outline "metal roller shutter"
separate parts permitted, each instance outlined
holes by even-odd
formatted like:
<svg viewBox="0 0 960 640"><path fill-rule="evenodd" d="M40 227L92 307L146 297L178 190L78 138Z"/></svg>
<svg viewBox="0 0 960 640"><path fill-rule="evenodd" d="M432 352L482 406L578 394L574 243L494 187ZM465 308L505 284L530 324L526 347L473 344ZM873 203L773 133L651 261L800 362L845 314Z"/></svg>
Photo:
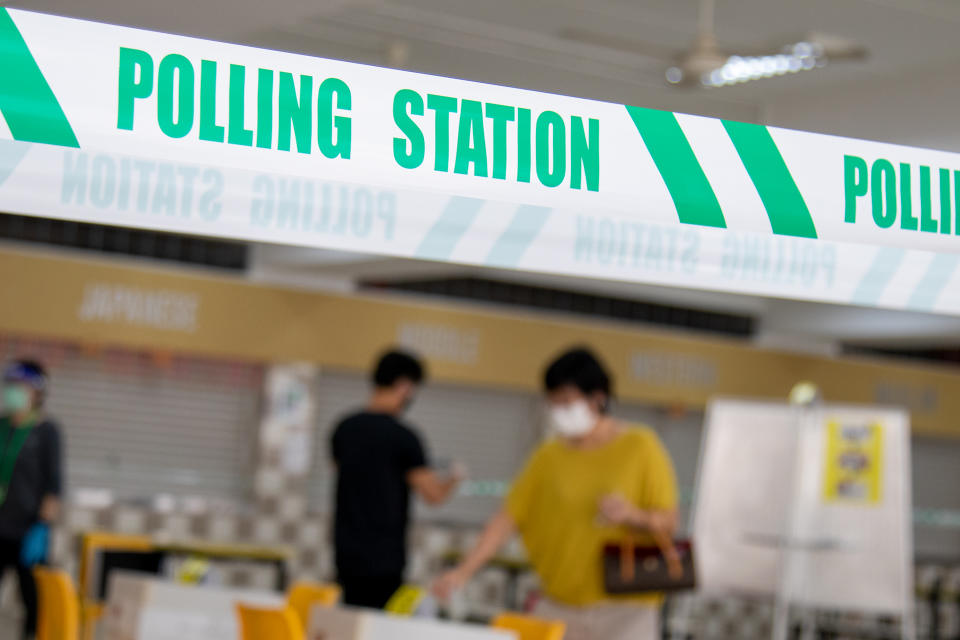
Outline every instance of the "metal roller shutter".
<svg viewBox="0 0 960 640"><path fill-rule="evenodd" d="M429 383L421 392L406 420L418 428L432 461L459 460L468 466L473 481L470 486L481 489L490 482L510 481L538 439L539 399L527 394ZM328 373L321 376L317 391L318 429L314 447L314 464L311 479L311 504L321 512L328 512L331 502L333 476L328 444L330 432L339 418L365 404L370 389L366 378L355 374ZM428 521L475 524L482 522L499 506L500 498L495 495L461 495L444 507L433 510L418 504L418 517Z"/></svg>
<svg viewBox="0 0 960 640"><path fill-rule="evenodd" d="M51 343L3 341L0 345L4 361L14 356L35 356L47 362L53 375L48 410L62 425L67 443L67 487L109 489L117 499L145 499L160 494L202 497L211 500L236 502L249 499L258 420L262 370L259 366L189 358L152 356L126 351L84 353L81 349Z"/></svg>
<svg viewBox="0 0 960 640"><path fill-rule="evenodd" d="M925 521L918 522L915 526L915 549L919 555L930 557L955 557L960 544L960 528L948 525L955 522L960 510L960 492L956 491L960 483L960 443L946 438L915 437L911 441L913 502L915 509L927 514L936 513L943 519L939 527Z"/></svg>

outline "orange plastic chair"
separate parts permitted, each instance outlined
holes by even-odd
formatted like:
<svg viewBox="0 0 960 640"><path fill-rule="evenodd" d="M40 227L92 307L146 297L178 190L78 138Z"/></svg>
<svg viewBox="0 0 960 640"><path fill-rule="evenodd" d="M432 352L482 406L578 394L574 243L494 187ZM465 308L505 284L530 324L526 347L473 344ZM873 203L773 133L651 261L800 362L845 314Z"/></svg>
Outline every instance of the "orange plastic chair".
<svg viewBox="0 0 960 640"><path fill-rule="evenodd" d="M566 624L558 621L549 621L527 616L512 614L501 614L491 623L493 628L515 632L518 636L518 640L563 640L566 630Z"/></svg>
<svg viewBox="0 0 960 640"><path fill-rule="evenodd" d="M324 584L307 581L299 581L292 585L288 592L287 601L289 608L293 609L297 616L302 628L306 629L309 623L309 613L315 606L332 607L338 603L341 593L340 587L336 585Z"/></svg>
<svg viewBox="0 0 960 640"><path fill-rule="evenodd" d="M290 607L278 608L264 608L238 603L236 609L240 626L240 640L305 640L305 632L301 627L295 612Z"/></svg>
<svg viewBox="0 0 960 640"><path fill-rule="evenodd" d="M63 571L37 567L33 570L37 585L39 605L38 618L37 640L78 640L80 621L79 606L76 590L70 575Z"/></svg>

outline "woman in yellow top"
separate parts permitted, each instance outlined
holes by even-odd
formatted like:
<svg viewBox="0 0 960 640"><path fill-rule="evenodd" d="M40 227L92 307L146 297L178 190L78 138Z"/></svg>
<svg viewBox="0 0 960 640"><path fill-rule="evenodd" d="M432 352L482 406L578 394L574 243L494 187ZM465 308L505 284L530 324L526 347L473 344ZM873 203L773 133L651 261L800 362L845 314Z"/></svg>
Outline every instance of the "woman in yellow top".
<svg viewBox="0 0 960 640"><path fill-rule="evenodd" d="M634 596L610 596L603 587L602 554L604 544L631 536L641 543L652 543L652 536L671 536L676 525L676 482L671 460L655 433L647 428L630 427L607 414L611 395L611 379L598 359L585 348L566 352L548 367L545 377L549 421L556 436L538 448L514 482L501 510L490 519L479 541L460 566L440 577L434 585L435 593L444 599L461 587L490 560L513 533L519 531L532 564L541 581L546 597L537 607L536 616L564 620L568 626L566 640L652 640L659 637L659 610L662 599L656 595Z"/></svg>

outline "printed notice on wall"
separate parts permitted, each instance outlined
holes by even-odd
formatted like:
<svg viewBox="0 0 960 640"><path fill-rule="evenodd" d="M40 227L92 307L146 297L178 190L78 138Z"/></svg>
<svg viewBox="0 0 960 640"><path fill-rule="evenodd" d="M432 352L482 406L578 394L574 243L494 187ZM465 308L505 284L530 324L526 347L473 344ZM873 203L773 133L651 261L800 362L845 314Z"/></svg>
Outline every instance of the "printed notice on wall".
<svg viewBox="0 0 960 640"><path fill-rule="evenodd" d="M827 423L826 455L824 485L824 502L840 502L848 504L877 505L882 500L881 490L883 475L883 426L878 423L859 424L842 422L834 420Z"/></svg>

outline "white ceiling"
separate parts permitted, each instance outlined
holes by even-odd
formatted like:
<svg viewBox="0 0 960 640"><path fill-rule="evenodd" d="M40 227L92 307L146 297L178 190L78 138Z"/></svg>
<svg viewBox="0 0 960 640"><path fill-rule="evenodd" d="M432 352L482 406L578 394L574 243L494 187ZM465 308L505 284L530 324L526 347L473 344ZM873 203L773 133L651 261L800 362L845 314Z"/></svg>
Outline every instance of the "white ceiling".
<svg viewBox="0 0 960 640"><path fill-rule="evenodd" d="M960 83L956 34L960 31L960 0L718 0L716 22L720 44L728 49L757 48L794 41L813 31L849 38L868 48L870 56L865 62L844 63L790 77L718 89L678 89L663 82L664 61L641 55L564 39L563 32L572 28L592 31L612 41L637 40L673 53L684 49L696 35L696 0L166 0L162 2L119 0L0 0L0 4L100 21L381 65L393 64L421 72L711 116L769 122L794 104L809 105L785 119L811 129L909 142L886 126L864 131L852 106L846 120L825 118L832 98L857 86L872 87L872 104L881 102L884 88L916 86L915 77L928 77L927 85ZM836 340L870 340L929 344L955 342L960 333L960 319L858 309L505 272L495 277L759 316L766 342L817 348ZM254 278L302 285L349 289L358 278L407 273L436 275L472 273L466 268L288 248L257 247ZM898 110L890 116L897 123L912 116ZM917 91L915 104L924 105L924 92ZM899 104L913 104L911 97L901 96ZM922 142L938 147L935 136Z"/></svg>
<svg viewBox="0 0 960 640"><path fill-rule="evenodd" d="M720 89L683 90L668 86L663 80L664 62L643 56L575 42L561 36L569 28L585 29L614 40L638 40L674 53L686 48L696 34L696 0L258 0L166 0L162 2L112 0L13 0L2 4L70 16L376 64L389 64L391 49L405 51L405 67L418 71L565 94L717 116L759 120L766 103L794 94L808 94L881 78L891 79L960 62L955 39L960 22L960 1L942 0L718 0L716 23L720 44L733 51L795 41L812 31L850 38L870 49L870 57L863 63L846 63L795 76Z"/></svg>

